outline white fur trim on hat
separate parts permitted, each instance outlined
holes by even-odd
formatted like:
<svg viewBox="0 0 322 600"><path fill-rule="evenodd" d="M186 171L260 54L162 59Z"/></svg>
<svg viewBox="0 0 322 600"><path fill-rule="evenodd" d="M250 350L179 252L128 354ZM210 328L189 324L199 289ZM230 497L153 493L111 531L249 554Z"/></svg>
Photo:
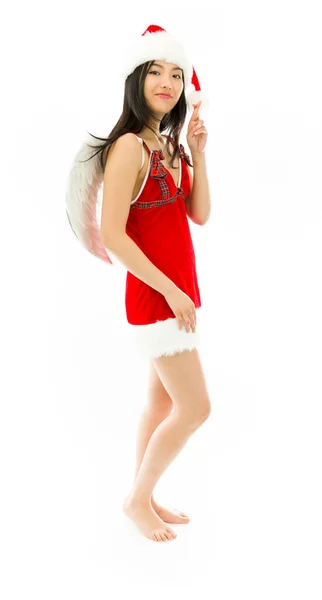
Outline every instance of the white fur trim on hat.
<svg viewBox="0 0 322 600"><path fill-rule="evenodd" d="M181 43L172 36L167 31L158 31L156 32L147 32L129 45L126 51L126 55L123 72L125 78L134 71L136 67L150 60L163 60L170 63L176 64L183 69L186 86L190 84L193 72L192 64L187 55Z"/></svg>

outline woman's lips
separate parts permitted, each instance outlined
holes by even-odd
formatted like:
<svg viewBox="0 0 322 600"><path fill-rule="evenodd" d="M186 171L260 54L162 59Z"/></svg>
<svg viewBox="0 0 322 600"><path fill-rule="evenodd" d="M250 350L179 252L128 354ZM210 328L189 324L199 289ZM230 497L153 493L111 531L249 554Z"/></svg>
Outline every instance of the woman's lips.
<svg viewBox="0 0 322 600"><path fill-rule="evenodd" d="M157 94L159 97L167 99L171 99L171 96L162 94Z"/></svg>

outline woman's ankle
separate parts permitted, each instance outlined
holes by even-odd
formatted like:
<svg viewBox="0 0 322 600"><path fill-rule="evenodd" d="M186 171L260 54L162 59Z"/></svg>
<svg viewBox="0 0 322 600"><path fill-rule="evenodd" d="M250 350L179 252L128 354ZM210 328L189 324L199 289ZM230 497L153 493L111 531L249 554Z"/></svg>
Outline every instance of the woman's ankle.
<svg viewBox="0 0 322 600"><path fill-rule="evenodd" d="M127 497L126 501L132 505L130 506L149 506L151 503L151 496L140 494L134 491L131 491Z"/></svg>

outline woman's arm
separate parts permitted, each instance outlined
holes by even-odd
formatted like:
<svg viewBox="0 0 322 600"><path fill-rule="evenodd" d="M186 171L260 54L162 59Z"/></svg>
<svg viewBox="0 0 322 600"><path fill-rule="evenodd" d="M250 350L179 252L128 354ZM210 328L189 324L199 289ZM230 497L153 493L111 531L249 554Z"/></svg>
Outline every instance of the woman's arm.
<svg viewBox="0 0 322 600"><path fill-rule="evenodd" d="M103 243L118 259L126 268L130 272L148 285L164 295L177 286L168 277L151 262L139 247L126 232L126 225L130 209L133 190L140 167L141 159L141 147L133 133L128 133L118 138L108 154L104 175L103 198L101 226L101 234Z"/></svg>
<svg viewBox="0 0 322 600"><path fill-rule="evenodd" d="M193 169L193 174L191 169L187 164L189 173L191 188L191 192L186 201L187 213L190 219L196 224L203 225L207 222L210 216L211 208L209 186L206 165L205 153L200 153L196 155L192 155Z"/></svg>

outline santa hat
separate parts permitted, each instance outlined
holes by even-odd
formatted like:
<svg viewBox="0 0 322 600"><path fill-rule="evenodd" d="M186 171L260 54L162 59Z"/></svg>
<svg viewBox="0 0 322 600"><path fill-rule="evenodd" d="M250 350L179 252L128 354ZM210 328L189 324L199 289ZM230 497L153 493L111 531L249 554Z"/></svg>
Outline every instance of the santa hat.
<svg viewBox="0 0 322 600"><path fill-rule="evenodd" d="M150 25L138 39L131 42L126 49L123 64L123 74L125 79L140 65L150 60L155 60L159 59L171 63L176 64L183 69L185 82L185 95L187 104L190 110L194 109L192 105L202 100L201 108L208 104L208 99L205 94L201 91L199 81L194 68L181 43L162 28L156 25Z"/></svg>

